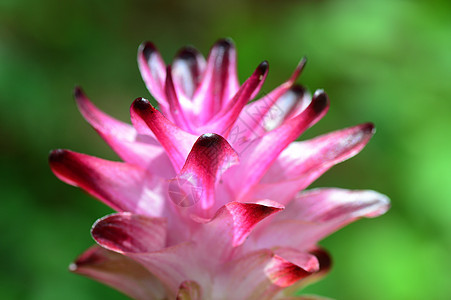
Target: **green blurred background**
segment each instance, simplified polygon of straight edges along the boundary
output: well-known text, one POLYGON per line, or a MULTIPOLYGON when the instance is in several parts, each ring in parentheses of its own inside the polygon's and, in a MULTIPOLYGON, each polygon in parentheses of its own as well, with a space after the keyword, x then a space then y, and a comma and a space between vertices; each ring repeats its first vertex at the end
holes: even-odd
POLYGON ((244 80, 262 59, 268 59, 271 70, 263 91, 269 91, 288 77, 300 58, 307 54, 309 62, 300 82, 312 89, 325 88, 331 99, 331 109, 328 115, 302 138, 369 121, 376 123, 378 132, 364 151, 355 158, 332 169, 313 185, 374 189, 391 196, 393 208, 381 218, 358 221, 321 242, 333 255, 335 265, 329 276, 305 291, 340 299, 451 299, 451 173, 451 83, 451 1, 364 0, 290 1, 210 1, 206 0, 184 1, 113 1, 0 0, 0 63, 1 187, 0 295, 5 299, 125 299, 122 295, 107 287, 67 271, 68 264, 92 243, 89 231, 92 222, 112 211, 79 190, 59 182, 48 169, 47 156, 51 149, 64 148, 112 159, 116 157, 77 112, 72 96, 73 87, 79 83, 98 107, 123 120, 128 120, 128 109, 133 99, 140 96, 149 97, 136 66, 136 49, 143 40, 154 41, 168 62, 182 45, 193 44, 205 54, 219 37, 233 37, 238 47, 240 80, 244 80))

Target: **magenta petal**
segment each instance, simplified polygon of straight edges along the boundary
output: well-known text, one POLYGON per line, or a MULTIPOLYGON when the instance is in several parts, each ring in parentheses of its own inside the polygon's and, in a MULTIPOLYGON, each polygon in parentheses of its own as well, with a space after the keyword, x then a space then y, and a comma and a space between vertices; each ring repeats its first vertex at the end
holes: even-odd
POLYGON ((324 188, 307 191, 302 193, 286 207, 283 216, 276 216, 271 225, 259 232, 259 239, 257 243, 259 248, 270 248, 276 246, 294 247, 300 249, 308 249, 315 246, 320 240, 348 224, 362 217, 376 217, 386 212, 389 207, 389 201, 386 196, 370 190, 354 191, 335 188, 324 188), (273 239, 277 236, 277 240, 273 239))
POLYGON ((236 299, 271 299, 280 291, 288 286, 297 282, 297 281, 310 275, 311 273, 266 249, 251 253, 239 259, 231 262, 223 269, 225 282, 220 285, 223 290, 226 295, 228 291, 232 291, 236 299))
POLYGON ((173 62, 172 73, 175 87, 177 91, 177 94, 183 93, 188 99, 191 99, 201 82, 202 77, 206 66, 206 62, 203 56, 194 48, 190 47, 186 47, 179 52, 175 58, 173 62))
POLYGON ((165 291, 159 280, 138 263, 131 259, 125 256, 108 250, 98 246, 93 246, 81 255, 75 262, 71 264, 69 268, 72 272, 83 275, 98 281, 120 291, 126 295, 134 299, 144 300, 151 299, 161 299, 165 298, 165 291))
POLYGON ((179 290, 177 294, 176 300, 202 300, 202 289, 200 285, 197 282, 193 281, 184 281, 180 286, 179 290))
POLYGON ((166 110, 169 108, 165 93, 164 85, 166 76, 166 67, 164 62, 160 54, 157 49, 151 42, 146 42, 141 44, 138 50, 138 58, 137 58, 140 71, 143 79, 148 89, 162 107, 162 108, 166 110))
POLYGON ((281 203, 286 203, 294 197, 297 192, 304 189, 325 172, 333 166, 352 157, 362 150, 374 133, 374 126, 370 123, 365 123, 360 125, 333 132, 310 140, 292 143, 285 149, 271 166, 261 180, 259 186, 255 189, 254 197, 264 197, 271 198, 277 196, 281 203))
POLYGON ((236 69, 236 51, 232 40, 224 39, 217 42, 212 48, 209 55, 205 72, 201 84, 194 95, 194 104, 200 111, 199 116, 201 123, 205 123, 207 121, 215 114, 220 111, 223 106, 233 97, 238 90, 239 86, 236 69))
POLYGON ((67 183, 82 188, 114 209, 120 211, 128 211, 157 216, 163 214, 164 202, 163 196, 155 192, 163 190, 163 180, 150 175, 144 170, 136 166, 126 163, 110 161, 66 150, 59 149, 52 152, 49 157, 49 161, 51 169, 58 178, 67 183))
POLYGON ((140 135, 131 125, 124 123, 109 116, 101 111, 95 106, 91 102, 84 93, 78 86, 74 92, 77 105, 83 116, 99 134, 114 150, 124 161, 135 164, 147 167, 156 173, 166 177, 173 172, 168 167, 170 163, 164 150, 153 136, 153 133, 149 130, 144 135, 140 135))
POLYGON ((192 149, 188 156, 185 164, 176 178, 172 180, 169 186, 169 194, 174 202, 179 205, 184 207, 193 205, 200 201, 200 205, 202 209, 207 209, 214 205, 215 185, 223 172, 224 172, 231 166, 238 163, 238 156, 223 137, 216 134, 211 133, 200 136, 194 144, 192 149))
POLYGON ((144 98, 138 98, 133 103, 130 110, 131 114, 131 118, 135 120, 134 123, 142 124, 144 122, 153 132, 160 143, 167 152, 176 171, 179 172, 183 166, 189 152, 197 137, 189 133, 182 130, 167 119, 144 98))
POLYGON ((221 114, 215 116, 213 120, 204 127, 211 131, 218 132, 227 137, 234 124, 245 105, 253 98, 253 94, 257 93, 260 89, 268 73, 268 63, 265 61, 260 63, 254 72, 244 83, 233 98, 229 102, 221 114))
POLYGON ((195 237, 197 240, 201 240, 205 246, 205 250, 209 258, 217 262, 230 258, 229 256, 234 248, 243 244, 255 226, 264 219, 273 214, 284 209, 277 203, 272 201, 268 201, 264 204, 248 203, 231 202, 220 208, 210 222, 204 224, 195 237))
POLYGON ((241 192, 236 196, 240 199, 244 199, 251 190, 254 185, 257 184, 271 165, 277 158, 282 151, 303 132, 323 117, 327 111, 329 103, 327 95, 322 91, 317 91, 313 97, 312 101, 308 107, 300 114, 284 122, 284 124, 252 142, 247 148, 238 147, 237 152, 240 153, 240 159, 242 162, 239 166, 232 169, 228 176, 229 182, 234 189, 237 189, 241 192))
POLYGON ((142 215, 138 215, 125 212, 108 215, 96 221, 92 228, 91 233, 95 241, 100 245, 106 249, 121 253, 142 253, 156 251, 165 247, 166 243, 166 227, 167 223, 165 218, 153 218, 142 215))

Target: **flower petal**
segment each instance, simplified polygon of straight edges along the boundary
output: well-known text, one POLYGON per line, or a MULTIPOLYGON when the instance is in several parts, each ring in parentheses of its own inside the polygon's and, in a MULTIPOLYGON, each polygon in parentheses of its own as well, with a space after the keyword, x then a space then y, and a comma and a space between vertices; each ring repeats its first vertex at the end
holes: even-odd
POLYGON ((114 162, 66 150, 59 149, 52 152, 49 157, 49 161, 51 169, 58 178, 67 183, 81 188, 111 207, 116 210, 121 211, 128 211, 150 215, 159 216, 164 213, 164 184, 163 180, 151 175, 144 170, 134 165, 120 162, 114 162))
POLYGON ((221 282, 219 289, 223 289, 222 293, 226 293, 233 290, 233 294, 236 299, 272 299, 281 290, 303 278, 308 277, 311 273, 292 263, 278 255, 267 249, 265 249, 248 254, 237 260, 229 262, 222 270, 222 277, 218 277, 218 281, 221 282))
POLYGON ((272 201, 267 201, 263 204, 231 202, 220 208, 212 219, 208 223, 204 224, 194 237, 195 240, 202 241, 205 253, 204 257, 211 262, 208 263, 216 264, 231 259, 230 255, 232 255, 233 249, 243 244, 255 226, 264 219, 284 208, 277 203, 272 201))
POLYGON ((371 138, 374 133, 374 126, 370 123, 365 123, 360 125, 333 132, 310 140, 292 143, 284 150, 271 166, 261 180, 258 187, 254 190, 254 197, 258 199, 262 197, 269 198, 277 197, 278 201, 285 204, 289 201, 300 191, 304 189, 325 172, 333 166, 354 156, 361 151, 371 138))
POLYGON ((108 215, 96 221, 92 228, 91 233, 95 241, 100 245, 106 249, 120 253, 141 253, 157 251, 165 247, 166 243, 166 231, 167 223, 165 218, 153 218, 142 215, 133 214, 128 212, 121 212, 108 215))
POLYGON ((279 113, 281 110, 275 103, 289 91, 297 78, 300 74, 305 66, 306 60, 304 57, 299 63, 289 80, 285 82, 260 99, 246 105, 243 111, 241 112, 237 122, 234 127, 234 131, 237 131, 241 133, 239 139, 242 140, 246 140, 257 137, 261 134, 259 128, 264 129, 263 123, 270 113, 272 109, 279 113))
POLYGON ((247 148, 239 147, 236 149, 240 156, 241 164, 229 171, 227 178, 233 189, 239 191, 237 195, 237 199, 245 199, 251 190, 260 180, 271 165, 285 148, 303 132, 318 121, 327 112, 329 100, 327 96, 323 91, 319 90, 315 94, 309 106, 300 114, 286 121, 278 128, 267 133, 262 137, 251 142, 247 148))
POLYGON ((146 42, 141 44, 138 50, 138 65, 143 79, 148 89, 158 102, 163 110, 167 111, 169 108, 165 93, 164 87, 166 75, 166 67, 164 62, 160 54, 155 46, 150 42, 146 42))
POLYGON ((182 130, 167 119, 144 98, 138 98, 133 103, 131 107, 131 118, 136 120, 133 122, 141 124, 144 122, 150 128, 166 151, 176 171, 179 172, 183 166, 189 152, 197 137, 189 133, 182 130))
POLYGON ((174 83, 174 85, 178 95, 183 94, 186 98, 191 99, 201 82, 202 77, 205 70, 206 64, 204 57, 200 54, 198 50, 192 47, 185 47, 178 53, 173 62, 172 72, 174 83))
POLYGON ((276 246, 287 247, 291 247, 305 250, 315 246, 318 241, 348 224, 362 217, 376 217, 386 212, 389 207, 389 200, 386 196, 376 192, 368 190, 354 191, 335 188, 312 189, 299 194, 299 196, 288 205, 284 213, 275 217, 272 224, 263 229, 259 227, 257 248, 270 248, 276 246))
POLYGON ((96 245, 91 247, 79 257, 75 262, 71 264, 69 268, 72 272, 83 275, 98 281, 120 291, 133 299, 145 300, 150 299, 165 299, 165 291, 159 280, 138 263, 125 256, 108 250, 96 245))
POLYGON ((268 63, 265 61, 260 63, 254 72, 244 83, 222 111, 222 112, 213 118, 208 124, 201 128, 201 130, 206 130, 216 132, 227 137, 233 125, 237 119, 244 106, 252 99, 253 95, 259 91, 268 73, 268 63))
POLYGON ((193 205, 199 201, 202 209, 206 210, 213 206, 215 199, 215 185, 222 173, 226 171, 231 166, 238 163, 238 156, 222 136, 212 133, 204 134, 197 139, 180 173, 169 183, 169 194, 171 198, 177 205, 185 207, 193 205))
POLYGON ((197 91, 195 92, 193 101, 196 108, 199 109, 198 117, 200 118, 201 123, 205 123, 212 117, 221 110, 221 109, 233 96, 238 91, 239 85, 236 69, 236 52, 235 47, 232 41, 228 39, 224 39, 218 41, 211 49, 207 62, 206 70, 202 79, 202 82, 197 91))
POLYGON ((109 116, 98 109, 87 97, 80 87, 76 87, 74 93, 76 102, 81 113, 88 122, 124 161, 146 167, 155 173, 165 177, 170 176, 173 172, 170 167, 170 163, 166 153, 153 136, 152 131, 145 132, 146 135, 140 135, 131 125, 124 123, 109 116))
POLYGON ((176 300, 202 300, 202 289, 200 285, 197 282, 193 281, 184 281, 180 286, 179 290, 177 294, 176 300))

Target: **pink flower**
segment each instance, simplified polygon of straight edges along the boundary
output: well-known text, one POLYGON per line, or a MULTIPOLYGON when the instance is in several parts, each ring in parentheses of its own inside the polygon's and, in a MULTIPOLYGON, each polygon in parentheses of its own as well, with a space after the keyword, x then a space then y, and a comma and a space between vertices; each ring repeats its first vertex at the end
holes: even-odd
POLYGON ((143 98, 136 99, 130 108, 132 126, 112 118, 96 108, 78 87, 75 91, 75 98, 82 115, 125 162, 114 162, 66 150, 54 150, 50 156, 50 165, 56 176, 66 183, 80 187, 118 212, 97 220, 92 228, 92 236, 98 245, 91 247, 70 266, 71 271, 88 276, 113 287, 135 299, 286 299, 296 291, 327 273, 331 258, 317 244, 321 239, 360 217, 374 217, 385 213, 389 205, 388 197, 373 191, 352 191, 334 188, 325 188, 302 191, 330 167, 355 155, 364 147, 374 133, 373 125, 368 123, 333 132, 307 141, 295 141, 303 132, 322 118, 328 109, 329 101, 325 92, 318 89, 312 96, 301 86, 294 83, 305 65, 303 58, 288 80, 258 100, 249 103, 259 92, 268 72, 268 63, 263 61, 240 87, 237 79, 235 46, 228 40, 221 40, 212 47, 207 60, 194 48, 183 48, 170 66, 166 66, 156 48, 150 43, 143 44, 138 51, 138 63, 146 85, 159 104, 159 111, 143 98))

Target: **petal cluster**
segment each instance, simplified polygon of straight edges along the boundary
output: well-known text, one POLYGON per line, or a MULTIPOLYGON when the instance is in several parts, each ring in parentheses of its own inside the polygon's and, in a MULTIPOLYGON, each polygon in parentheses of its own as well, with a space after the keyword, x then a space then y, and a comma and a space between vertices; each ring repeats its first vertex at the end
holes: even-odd
POLYGON ((189 47, 180 50, 170 65, 166 65, 156 47, 150 43, 141 44, 138 53, 138 65, 145 83, 158 104, 158 110, 145 98, 137 98, 130 106, 131 125, 110 117, 95 106, 80 88, 75 89, 75 99, 82 115, 121 158, 122 162, 110 161, 67 150, 55 150, 49 155, 50 166, 57 177, 66 183, 80 187, 118 212, 95 221, 91 233, 97 244, 86 251, 69 267, 72 271, 93 278, 137 299, 284 299, 303 286, 323 276, 330 268, 330 258, 326 251, 318 247, 318 241, 356 219, 381 215, 389 208, 388 197, 373 191, 353 191, 334 188, 303 190, 332 166, 357 154, 368 142, 374 132, 373 124, 367 123, 337 131, 307 141, 295 141, 302 133, 321 119, 329 108, 329 99, 325 92, 319 89, 311 95, 304 87, 295 83, 307 60, 302 59, 289 79, 270 92, 255 100, 268 73, 268 63, 263 61, 243 84, 239 84, 236 68, 236 49, 230 40, 220 40, 212 48, 206 60, 196 49, 189 47))

